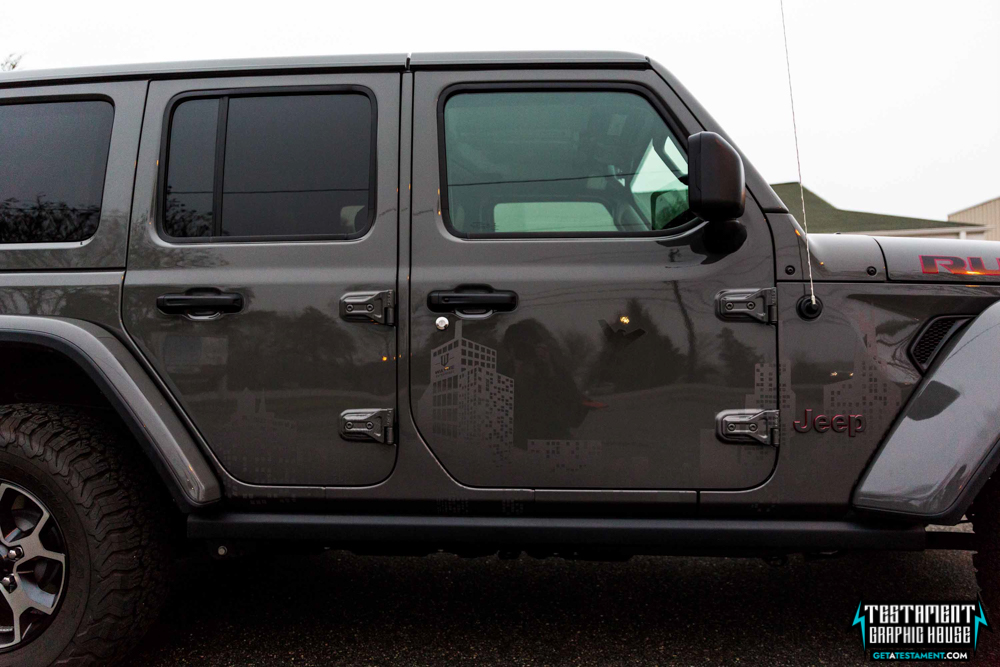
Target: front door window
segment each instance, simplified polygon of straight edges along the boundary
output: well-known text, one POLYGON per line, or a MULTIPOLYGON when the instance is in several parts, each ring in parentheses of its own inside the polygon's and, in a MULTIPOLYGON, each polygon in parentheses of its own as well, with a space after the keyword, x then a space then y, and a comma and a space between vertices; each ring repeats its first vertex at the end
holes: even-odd
POLYGON ((443 214, 453 232, 462 236, 481 237, 523 235, 633 235, 675 228, 694 219, 687 206, 687 161, 674 133, 645 96, 629 91, 538 91, 508 92, 458 92, 447 99, 444 109, 446 199, 443 214))

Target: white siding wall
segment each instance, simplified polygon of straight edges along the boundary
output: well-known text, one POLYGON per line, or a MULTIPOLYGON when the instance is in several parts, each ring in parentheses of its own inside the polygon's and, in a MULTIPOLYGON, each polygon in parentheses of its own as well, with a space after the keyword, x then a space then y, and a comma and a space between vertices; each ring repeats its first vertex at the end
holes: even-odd
POLYGON ((985 236, 986 240, 1000 240, 1000 197, 972 207, 950 214, 948 220, 954 222, 966 222, 984 225, 988 228, 985 236))

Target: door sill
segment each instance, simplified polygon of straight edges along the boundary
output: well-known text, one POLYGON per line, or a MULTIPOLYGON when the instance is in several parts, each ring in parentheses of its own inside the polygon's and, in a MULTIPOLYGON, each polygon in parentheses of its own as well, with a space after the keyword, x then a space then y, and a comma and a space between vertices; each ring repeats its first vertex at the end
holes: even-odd
POLYGON ((634 554, 672 553, 823 552, 845 550, 924 550, 929 544, 923 526, 842 521, 723 519, 622 519, 608 518, 490 517, 334 515, 227 512, 214 514, 195 514, 188 516, 187 533, 191 539, 230 540, 305 540, 347 548, 361 544, 424 544, 443 548, 447 545, 481 545, 514 546, 523 548, 565 546, 619 549, 634 554))

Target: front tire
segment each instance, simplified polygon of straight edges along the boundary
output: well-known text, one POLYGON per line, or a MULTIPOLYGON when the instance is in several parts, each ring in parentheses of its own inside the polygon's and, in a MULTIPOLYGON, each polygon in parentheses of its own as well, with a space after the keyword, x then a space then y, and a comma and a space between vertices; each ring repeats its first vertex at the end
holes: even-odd
POLYGON ((87 412, 58 405, 0 405, 0 648, 0 667, 19 665, 108 665, 120 659, 138 642, 156 618, 165 595, 170 561, 168 527, 171 518, 168 500, 136 448, 114 425, 87 412), (16 611, 19 623, 11 622, 16 611))

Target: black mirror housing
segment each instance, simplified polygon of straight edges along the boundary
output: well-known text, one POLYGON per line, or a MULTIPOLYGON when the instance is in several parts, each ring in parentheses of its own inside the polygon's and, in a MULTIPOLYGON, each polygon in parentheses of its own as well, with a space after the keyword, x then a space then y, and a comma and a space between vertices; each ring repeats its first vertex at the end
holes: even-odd
POLYGON ((699 132, 688 137, 689 187, 689 208, 705 221, 724 221, 738 218, 744 214, 746 192, 744 167, 739 153, 719 134, 712 132, 699 132))

